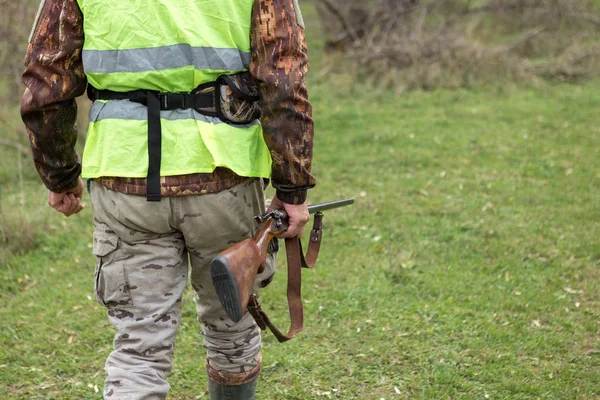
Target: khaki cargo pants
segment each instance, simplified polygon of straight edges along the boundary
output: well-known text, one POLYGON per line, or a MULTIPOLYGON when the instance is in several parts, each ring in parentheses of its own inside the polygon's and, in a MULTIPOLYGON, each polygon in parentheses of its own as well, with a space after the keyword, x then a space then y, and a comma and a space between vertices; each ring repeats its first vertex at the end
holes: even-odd
MULTIPOLYGON (((110 190, 92 181, 90 189, 95 226, 93 252, 97 257, 95 280, 96 300, 107 308, 109 320, 117 330, 114 340, 114 350, 107 359, 105 369, 108 375, 103 393, 106 399, 165 399, 170 387, 166 380, 171 371, 176 335, 181 322, 182 295, 189 275, 195 295, 195 302, 207 352, 206 368, 210 379, 221 385, 235 385, 249 382, 257 378, 261 362, 261 342, 260 331, 252 317, 248 313, 236 324, 227 317, 217 297, 210 278, 210 261, 221 251, 239 241, 252 236, 255 229, 254 216, 264 211, 264 194, 261 179, 249 179, 234 187, 218 193, 195 196, 164 197, 160 202, 148 202, 145 197, 129 195, 110 190)), ((269 267, 257 279, 258 283, 274 273, 274 258, 270 257, 269 267)))

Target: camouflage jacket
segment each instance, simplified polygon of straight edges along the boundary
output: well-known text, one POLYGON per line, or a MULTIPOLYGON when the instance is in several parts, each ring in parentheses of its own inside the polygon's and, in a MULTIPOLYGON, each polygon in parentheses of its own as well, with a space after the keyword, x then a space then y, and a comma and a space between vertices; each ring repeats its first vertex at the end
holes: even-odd
MULTIPOLYGON (((250 72, 258 84, 263 132, 273 160, 272 183, 282 201, 290 203, 305 202, 307 189, 314 186, 315 180, 311 173, 313 134, 312 108, 309 101, 304 77, 308 70, 307 49, 301 17, 296 11, 292 0, 255 0, 252 13, 251 44, 252 50, 250 72)), ((82 64, 82 50, 84 38, 83 17, 76 0, 44 0, 42 4, 27 50, 23 80, 26 87, 21 106, 21 115, 29 134, 35 165, 47 189, 57 192, 67 191, 75 186, 81 171, 81 164, 74 147, 77 137, 75 125, 77 110, 75 98, 84 94, 87 83, 82 64)), ((162 194, 166 196, 196 194, 221 191, 238 183, 244 179, 225 168, 218 168, 212 173, 162 178, 162 194)), ((114 190, 137 195, 146 195, 146 178, 103 177, 98 181, 114 190)))

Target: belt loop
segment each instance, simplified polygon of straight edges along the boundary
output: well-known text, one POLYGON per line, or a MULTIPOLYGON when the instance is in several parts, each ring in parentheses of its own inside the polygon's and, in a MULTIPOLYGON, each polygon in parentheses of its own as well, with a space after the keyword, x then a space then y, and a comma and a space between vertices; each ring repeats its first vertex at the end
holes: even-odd
POLYGON ((182 98, 182 109, 187 109, 192 108, 192 100, 191 102, 192 97, 191 95, 186 93, 183 93, 181 94, 182 98))
POLYGON ((158 96, 160 103, 160 108, 164 110, 167 110, 168 108, 168 94, 164 93, 159 93, 158 96))

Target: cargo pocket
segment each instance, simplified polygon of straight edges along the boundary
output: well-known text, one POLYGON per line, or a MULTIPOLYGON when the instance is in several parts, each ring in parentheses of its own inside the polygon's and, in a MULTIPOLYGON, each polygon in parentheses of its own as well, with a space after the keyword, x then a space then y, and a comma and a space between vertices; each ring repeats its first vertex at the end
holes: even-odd
POLYGON ((119 243, 119 239, 117 235, 113 233, 99 232, 94 232, 93 253, 96 257, 95 282, 95 298, 98 303, 108 308, 122 307, 127 306, 132 304, 127 277, 125 273, 125 260, 117 257, 119 243))

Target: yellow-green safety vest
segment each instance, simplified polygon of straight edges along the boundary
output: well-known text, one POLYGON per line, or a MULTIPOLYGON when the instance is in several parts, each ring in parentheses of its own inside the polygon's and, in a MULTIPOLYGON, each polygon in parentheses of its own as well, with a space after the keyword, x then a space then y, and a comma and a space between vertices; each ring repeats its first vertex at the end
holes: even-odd
MULTIPOLYGON (((85 39, 82 56, 84 68, 89 84, 98 89, 122 92, 144 89, 170 93, 189 92, 201 84, 215 80, 219 75, 247 71, 250 63, 250 34, 251 16, 254 0, 192 0, 165 1, 155 0, 77 0, 84 17, 85 39)), ((270 177, 271 158, 258 120, 246 125, 232 125, 190 109, 160 111, 162 134, 162 157, 160 176, 167 176, 211 172, 217 167, 227 167, 242 177, 270 177)), ((148 169, 147 106, 127 100, 97 100, 92 105, 89 115, 90 120, 82 162, 83 178, 112 177, 146 177, 148 169)))

